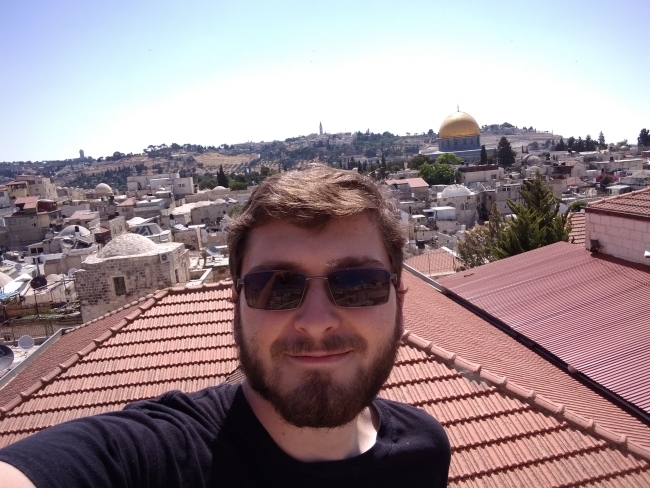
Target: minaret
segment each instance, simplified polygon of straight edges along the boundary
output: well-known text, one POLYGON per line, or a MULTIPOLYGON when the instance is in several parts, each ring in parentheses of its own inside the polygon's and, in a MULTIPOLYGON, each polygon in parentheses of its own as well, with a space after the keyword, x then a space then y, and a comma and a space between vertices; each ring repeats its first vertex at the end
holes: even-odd
POLYGON ((322 123, 323 122, 319 123, 319 130, 321 136, 323 134, 323 130, 322 123))

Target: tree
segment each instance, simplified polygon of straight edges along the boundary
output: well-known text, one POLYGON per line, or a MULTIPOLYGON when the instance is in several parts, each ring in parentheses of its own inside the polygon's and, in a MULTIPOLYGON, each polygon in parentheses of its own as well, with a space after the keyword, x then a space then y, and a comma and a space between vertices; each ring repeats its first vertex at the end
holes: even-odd
POLYGON ((647 130, 649 129, 643 128, 640 132, 638 139, 638 144, 641 146, 650 146, 650 131, 647 130))
POLYGON ((229 183, 229 187, 231 191, 247 190, 248 186, 246 182, 238 181, 234 179, 231 179, 229 183))
POLYGON ((453 153, 444 153, 436 159, 435 163, 439 164, 452 165, 459 165, 463 164, 463 159, 457 156, 453 153))
POLYGON ((481 147, 480 160, 480 164, 483 165, 487 165, 488 163, 488 159, 487 152, 484 144, 481 147))
POLYGON ((497 160, 499 165, 503 167, 507 167, 515 165, 515 157, 516 153, 512 149, 510 144, 508 140, 505 136, 502 136, 497 146, 497 160))
POLYGON ((487 224, 483 226, 478 226, 466 232, 464 240, 458 242, 458 256, 469 269, 478 266, 497 260, 494 251, 498 236, 502 233, 503 229, 506 224, 505 220, 497 207, 496 203, 493 203, 489 216, 489 220, 487 224))
POLYGON ((605 137, 602 131, 600 131, 598 139, 598 143, 601 148, 605 148, 606 146, 606 142, 605 137))
POLYGON ((225 174, 224 170, 223 169, 223 165, 220 165, 219 169, 217 173, 217 186, 221 186, 225 188, 229 188, 229 183, 228 178, 225 174))
POLYGON ((445 184, 447 185, 455 183, 458 178, 458 172, 454 170, 452 166, 446 164, 432 163, 434 164, 425 163, 419 167, 419 176, 425 180, 430 185, 445 184))
POLYGON ((408 165, 410 169, 419 169, 421 165, 426 163, 428 164, 432 164, 433 160, 429 157, 425 155, 419 154, 409 160, 408 165))
POLYGON ((567 148, 569 149, 573 149, 573 146, 575 142, 575 138, 572 136, 567 139, 567 148))
POLYGON ((500 259, 525 252, 560 241, 568 241, 571 226, 567 225, 568 211, 562 214, 559 213, 559 205, 552 191, 538 171, 534 180, 525 180, 522 188, 519 192, 524 203, 517 204, 507 199, 507 204, 514 215, 498 238, 493 254, 500 259))
POLYGON ((578 152, 584 152, 585 150, 585 143, 582 139, 580 135, 578 138, 578 139, 574 145, 574 150, 578 152))
POLYGON ((563 151, 567 150, 566 145, 562 137, 561 137, 559 142, 558 143, 555 147, 555 150, 558 151, 563 151))

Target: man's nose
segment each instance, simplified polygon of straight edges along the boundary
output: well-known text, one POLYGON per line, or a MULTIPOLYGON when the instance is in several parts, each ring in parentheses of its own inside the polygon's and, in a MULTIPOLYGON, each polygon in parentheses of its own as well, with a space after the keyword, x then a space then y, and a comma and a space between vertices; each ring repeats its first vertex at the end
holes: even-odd
POLYGON ((299 331, 310 335, 315 338, 318 338, 337 329, 340 325, 340 317, 338 309, 331 298, 329 288, 326 280, 317 279, 308 281, 307 286, 303 300, 294 318, 294 327, 299 331))

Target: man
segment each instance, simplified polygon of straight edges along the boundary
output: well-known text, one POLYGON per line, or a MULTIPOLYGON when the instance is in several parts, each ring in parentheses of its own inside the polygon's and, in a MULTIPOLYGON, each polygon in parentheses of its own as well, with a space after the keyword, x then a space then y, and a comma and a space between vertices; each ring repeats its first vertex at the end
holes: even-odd
POLYGON ((393 366, 403 329, 402 306, 405 291, 401 285, 403 232, 390 201, 371 180, 356 173, 315 165, 304 171, 275 175, 259 186, 229 228, 230 269, 233 280, 234 334, 246 380, 239 385, 221 385, 194 393, 168 392, 157 399, 127 406, 124 411, 76 420, 46 430, 0 451, 0 478, 9 486, 337 486, 445 486, 450 460, 449 443, 439 423, 418 408, 375 398, 393 366))

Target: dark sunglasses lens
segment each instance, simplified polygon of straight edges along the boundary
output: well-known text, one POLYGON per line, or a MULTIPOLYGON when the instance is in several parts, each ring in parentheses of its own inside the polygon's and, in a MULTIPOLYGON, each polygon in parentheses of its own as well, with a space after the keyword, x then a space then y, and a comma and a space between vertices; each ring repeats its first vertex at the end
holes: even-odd
POLYGON ((252 308, 270 310, 288 310, 296 308, 300 305, 306 284, 306 280, 304 275, 297 273, 281 271, 265 271, 248 274, 244 278, 244 289, 247 305, 252 308))
POLYGON ((344 307, 364 307, 385 304, 390 296, 390 274, 387 270, 377 269, 350 269, 333 272, 328 275, 329 286, 335 303, 339 306, 344 307))

